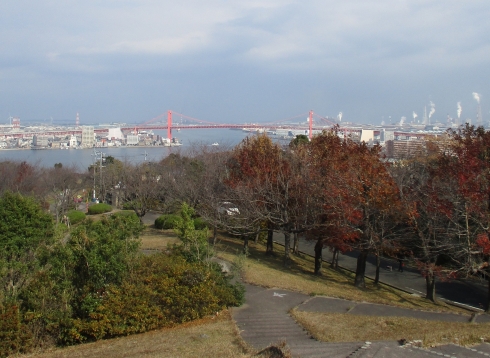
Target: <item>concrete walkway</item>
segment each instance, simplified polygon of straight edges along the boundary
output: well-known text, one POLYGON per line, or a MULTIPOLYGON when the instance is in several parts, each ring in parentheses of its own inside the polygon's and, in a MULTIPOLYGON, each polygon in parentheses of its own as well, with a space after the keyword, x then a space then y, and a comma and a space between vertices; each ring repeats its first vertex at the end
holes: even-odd
MULTIPOLYGON (((313 297, 300 293, 279 289, 269 289, 246 284, 246 302, 242 307, 232 309, 233 317, 245 342, 255 349, 260 350, 272 344, 277 344, 284 342, 289 346, 292 356, 306 358, 313 357, 365 357, 380 358, 397 357, 401 358, 410 357, 490 357, 490 344, 483 343, 471 349, 451 344, 427 350, 410 344, 402 346, 392 341, 329 343, 319 342, 314 339, 294 321, 288 312, 295 307, 300 310, 314 312, 332 312, 362 315, 391 316, 400 316, 442 321, 468 322, 471 316, 446 313, 426 312, 375 304, 361 303, 338 299, 323 297, 313 297)), ((489 315, 481 315, 477 317, 477 322, 490 322, 489 315)))

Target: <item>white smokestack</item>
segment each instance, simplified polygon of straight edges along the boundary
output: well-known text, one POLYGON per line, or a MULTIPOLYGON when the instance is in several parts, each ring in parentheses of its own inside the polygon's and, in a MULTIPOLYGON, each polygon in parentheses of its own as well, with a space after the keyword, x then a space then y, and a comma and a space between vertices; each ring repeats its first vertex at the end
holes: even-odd
POLYGON ((459 120, 461 117, 462 109, 461 102, 458 102, 457 105, 457 116, 459 120))
POLYGON ((339 112, 338 116, 338 120, 341 122, 343 114, 342 112, 339 112))

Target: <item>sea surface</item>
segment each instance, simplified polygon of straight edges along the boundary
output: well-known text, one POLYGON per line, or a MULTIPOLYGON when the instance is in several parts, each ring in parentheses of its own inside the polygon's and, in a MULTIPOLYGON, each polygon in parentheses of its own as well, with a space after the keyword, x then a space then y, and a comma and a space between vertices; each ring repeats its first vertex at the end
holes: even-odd
MULTIPOLYGON (((157 162, 169 155, 171 153, 184 153, 194 147, 203 146, 209 146, 214 143, 218 143, 220 148, 229 148, 238 144, 250 133, 241 130, 219 129, 185 129, 180 131, 173 131, 173 137, 178 138, 183 145, 179 147, 165 147, 161 146, 151 147, 119 147, 95 148, 108 156, 111 156, 122 161, 128 161, 132 163, 138 163, 145 160, 157 162)), ((57 163, 61 163, 65 166, 74 166, 81 170, 88 168, 94 161, 94 149, 44 149, 39 150, 25 149, 14 149, 12 150, 0 150, 0 161, 8 160, 17 161, 23 161, 44 167, 51 167, 57 163)), ((157 131, 153 132, 166 138, 166 131, 157 131)))

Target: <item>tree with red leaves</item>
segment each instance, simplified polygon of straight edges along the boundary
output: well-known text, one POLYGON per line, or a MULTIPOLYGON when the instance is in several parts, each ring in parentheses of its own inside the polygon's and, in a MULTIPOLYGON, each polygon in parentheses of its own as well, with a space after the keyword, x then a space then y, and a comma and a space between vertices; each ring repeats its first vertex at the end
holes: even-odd
POLYGON ((365 286, 364 276, 367 257, 369 253, 373 252, 379 255, 384 243, 393 234, 392 230, 393 216, 399 203, 398 190, 387 168, 387 164, 381 161, 379 152, 380 148, 376 146, 371 148, 364 143, 358 143, 348 138, 340 139, 335 129, 331 132, 326 132, 313 138, 310 147, 311 169, 311 182, 317 195, 317 206, 322 208, 317 213, 317 226, 309 231, 310 236, 316 237, 316 262, 315 273, 319 271, 321 248, 330 247, 336 253, 355 249, 360 251, 356 273, 355 285, 360 288, 365 286))
POLYGON ((284 265, 289 267, 290 259, 291 233, 305 230, 301 226, 304 221, 306 203, 304 193, 306 189, 303 163, 292 149, 284 149, 265 135, 257 135, 247 138, 235 148, 228 165, 229 175, 227 182, 238 193, 242 193, 241 204, 249 208, 248 214, 260 219, 257 221, 267 223, 268 231, 267 252, 272 253, 272 229, 283 233, 285 238, 284 265))
POLYGON ((485 309, 490 312, 490 280, 488 242, 488 237, 490 229, 490 133, 482 127, 477 128, 468 125, 459 131, 450 132, 452 141, 447 152, 439 157, 439 172, 448 193, 442 212, 446 214, 448 222, 448 226, 452 228, 453 248, 451 255, 451 268, 462 276, 475 275, 483 277, 489 282, 489 296, 485 309))

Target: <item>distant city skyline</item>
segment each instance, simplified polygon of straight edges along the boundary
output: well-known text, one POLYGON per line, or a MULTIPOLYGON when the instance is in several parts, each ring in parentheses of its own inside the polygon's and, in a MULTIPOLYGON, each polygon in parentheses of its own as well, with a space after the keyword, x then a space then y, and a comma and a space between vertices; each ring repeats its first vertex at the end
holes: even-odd
POLYGON ((120 122, 142 123, 170 110, 203 120, 223 123, 268 122, 286 119, 312 110, 320 116, 336 117, 342 111, 342 121, 375 124, 412 121, 414 111, 422 121, 425 106, 429 114, 432 101, 435 110, 430 120, 445 123, 447 117, 476 120, 479 110, 474 93, 478 94, 484 124, 490 120, 490 23, 490 3, 485 0, 456 1, 406 0, 296 1, 292 0, 208 1, 185 0, 179 2, 143 0, 65 2, 60 0, 45 2, 19 0, 3 2, 0 8, 0 124, 8 123, 9 116, 20 117, 22 121, 75 122, 76 112, 80 113, 80 124, 120 122))

